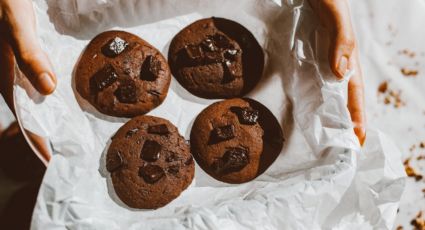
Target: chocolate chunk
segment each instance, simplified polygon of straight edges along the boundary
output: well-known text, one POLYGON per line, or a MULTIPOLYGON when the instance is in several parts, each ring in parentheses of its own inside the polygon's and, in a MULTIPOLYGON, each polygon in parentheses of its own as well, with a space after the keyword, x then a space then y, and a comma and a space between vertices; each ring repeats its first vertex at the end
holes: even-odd
POLYGON ((155 81, 160 73, 161 69, 161 62, 153 56, 149 55, 144 61, 141 70, 140 78, 143 80, 150 81, 155 81))
POLYGON ((203 49, 208 52, 214 52, 218 50, 218 48, 215 44, 213 40, 210 38, 206 38, 208 39, 203 40, 201 43, 203 49))
POLYGON ((224 56, 227 60, 234 61, 235 61, 237 56, 238 56, 239 52, 239 50, 235 49, 227 49, 226 51, 225 49, 224 56))
POLYGON ((105 56, 110 57, 112 58, 117 56, 120 54, 127 48, 128 44, 127 42, 119 37, 115 37, 114 39, 110 40, 107 44, 102 47, 102 52, 105 56))
POLYGON ((210 139, 210 143, 213 144, 223 141, 229 140, 234 138, 235 136, 235 127, 232 125, 225 125, 227 126, 218 127, 214 128, 211 133, 210 139))
POLYGON ((145 181, 146 182, 152 184, 160 180, 165 174, 164 170, 159 166, 155 165, 145 165, 147 166, 140 167, 139 170, 139 176, 143 178, 145 181))
POLYGON ((228 150, 227 150, 222 157, 216 160, 211 166, 214 171, 218 174, 226 174, 239 171, 243 169, 249 162, 249 154, 247 150, 246 149, 238 148, 232 148, 228 150))
POLYGON ((216 34, 211 37, 211 38, 216 46, 219 48, 223 49, 232 47, 230 40, 225 36, 221 34, 216 34))
POLYGON ((109 172, 111 172, 115 171, 121 167, 123 167, 122 166, 124 162, 120 152, 118 150, 116 153, 111 155, 108 157, 107 158, 106 167, 109 172))
POLYGON ((152 134, 165 135, 169 134, 169 131, 166 125, 164 124, 159 124, 161 125, 149 126, 148 131, 148 133, 152 134))
POLYGON ((146 140, 141 151, 141 155, 140 157, 144 160, 149 162, 153 162, 157 161, 160 157, 160 154, 162 147, 158 142, 150 140, 146 140))
POLYGON ((188 58, 192 60, 198 60, 202 59, 203 55, 203 53, 201 47, 193 45, 188 45, 186 46, 185 47, 186 53, 188 58))
POLYGON ((243 108, 237 107, 231 107, 231 111, 237 114, 239 121, 241 124, 252 125, 256 124, 258 120, 259 116, 259 111, 248 107, 243 108))
POLYGON ((137 90, 135 82, 132 80, 129 79, 121 82, 119 87, 118 88, 114 93, 118 100, 122 103, 136 103, 137 101, 137 90))
POLYGON ((90 80, 90 88, 91 92, 95 94, 112 85, 118 78, 118 76, 114 69, 112 65, 108 64, 97 72, 90 80))
POLYGON ((180 168, 179 165, 173 165, 169 167, 168 166, 167 172, 175 175, 179 173, 180 168))
POLYGON ((223 79, 222 83, 227 83, 231 82, 237 78, 236 72, 236 68, 234 64, 233 64, 228 60, 223 63, 222 62, 223 70, 223 79))
POLYGON ((137 128, 133 128, 135 129, 132 129, 127 132, 125 137, 128 138, 132 137, 135 133, 138 133, 136 132, 140 129, 137 128))

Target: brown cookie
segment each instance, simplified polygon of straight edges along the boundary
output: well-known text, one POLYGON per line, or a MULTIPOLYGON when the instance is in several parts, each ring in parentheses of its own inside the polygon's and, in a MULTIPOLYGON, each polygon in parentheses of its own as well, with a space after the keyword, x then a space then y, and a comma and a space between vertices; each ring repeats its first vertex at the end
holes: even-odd
POLYGON ((195 121, 191 131, 191 150, 195 159, 202 169, 210 175, 218 180, 229 183, 243 183, 252 180, 265 171, 273 162, 279 154, 283 146, 283 136, 281 128, 278 122, 272 113, 263 105, 258 102, 251 99, 231 99, 215 103, 209 106, 199 114, 195 121))
POLYGON ((144 114, 150 111, 161 104, 167 95, 171 79, 169 67, 165 59, 159 51, 142 39, 130 33, 122 31, 107 31, 98 35, 89 43, 81 57, 76 70, 75 79, 77 90, 81 96, 87 100, 102 113, 113 116, 124 117, 132 117, 144 114))
POLYGON ((262 75, 264 64, 264 55, 261 47, 253 35, 243 26, 233 21, 221 18, 215 18, 213 17, 197 21, 191 24, 178 33, 173 39, 170 45, 168 57, 172 73, 182 86, 194 95, 204 98, 228 98, 239 97, 249 92, 258 82, 262 75))
POLYGON ((131 120, 119 129, 112 139, 106 158, 106 168, 111 174, 112 182, 116 193, 121 200, 130 207, 144 209, 155 209, 166 205, 179 196, 181 192, 189 186, 194 176, 194 163, 189 146, 173 124, 166 120, 161 118, 149 116, 139 116, 131 120))

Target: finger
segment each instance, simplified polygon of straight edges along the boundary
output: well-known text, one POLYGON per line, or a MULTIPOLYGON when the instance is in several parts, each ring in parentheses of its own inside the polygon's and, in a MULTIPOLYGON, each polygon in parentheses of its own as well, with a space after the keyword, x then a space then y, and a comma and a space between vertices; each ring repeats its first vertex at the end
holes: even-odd
POLYGON ((364 87, 362 73, 360 66, 358 55, 358 51, 354 51, 352 59, 354 63, 353 66, 355 69, 355 74, 351 78, 348 85, 348 107, 354 127, 354 131, 359 140, 360 144, 363 145, 366 137, 366 118, 364 108, 365 107, 364 100, 364 87))
POLYGON ((5 29, 11 35, 10 39, 12 47, 20 68, 30 81, 32 84, 40 93, 45 95, 50 94, 56 89, 56 77, 53 72, 51 64, 45 53, 42 50, 38 42, 38 38, 36 34, 35 25, 35 18, 33 13, 33 9, 31 1, 25 0, 19 1, 9 1, 3 15, 4 19, 7 23, 5 29))
POLYGON ((14 112, 13 99, 13 93, 14 73, 15 60, 11 46, 8 44, 4 38, 0 36, 0 94, 2 95, 11 111, 14 112))
POLYGON ((332 71, 338 79, 342 79, 346 73, 350 70, 349 65, 352 54, 355 47, 355 41, 354 36, 351 30, 351 25, 349 26, 344 26, 336 29, 335 31, 331 33, 331 41, 329 49, 329 61, 330 67, 332 71))
POLYGON ((352 54, 355 47, 355 39, 352 27, 350 12, 348 2, 345 0, 309 0, 313 8, 318 14, 321 22, 328 30, 330 34, 329 59, 330 68, 338 79, 342 79, 349 69, 349 65, 352 54))

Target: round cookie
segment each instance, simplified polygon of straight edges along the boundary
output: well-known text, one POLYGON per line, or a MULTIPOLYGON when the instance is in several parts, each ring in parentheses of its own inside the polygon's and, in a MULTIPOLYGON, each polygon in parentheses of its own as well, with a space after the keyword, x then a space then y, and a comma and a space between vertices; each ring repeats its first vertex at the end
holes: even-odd
POLYGON ((200 97, 210 99, 239 97, 244 95, 254 88, 262 76, 264 65, 264 55, 261 47, 251 32, 241 25, 233 21, 222 18, 217 18, 213 17, 197 21, 191 24, 179 32, 173 39, 170 45, 168 57, 171 70, 174 76, 183 87, 191 93, 200 97))
POLYGON ((199 114, 195 121, 191 131, 191 150, 194 157, 197 162, 203 170, 216 179, 228 183, 243 183, 252 180, 265 171, 273 162, 277 157, 282 149, 284 140, 282 131, 278 122, 272 113, 263 105, 258 102, 251 99, 240 99, 238 98, 217 102, 209 106, 199 114))
POLYGON ((167 95, 171 79, 171 75, 167 62, 161 53, 147 42, 137 36, 127 32, 121 31, 107 31, 96 36, 88 45, 82 55, 77 66, 75 77, 76 88, 80 95, 87 100, 102 113, 113 116, 122 117, 132 117, 144 114, 148 112, 161 104, 167 95))
POLYGON ((178 132, 177 128, 167 120, 161 118, 149 116, 139 116, 131 120, 119 129, 112 139, 112 142, 108 150, 106 158, 106 168, 111 174, 112 182, 116 193, 121 200, 130 207, 142 209, 155 209, 164 206, 179 196, 181 192, 189 186, 194 176, 194 163, 189 146, 184 139, 178 132))

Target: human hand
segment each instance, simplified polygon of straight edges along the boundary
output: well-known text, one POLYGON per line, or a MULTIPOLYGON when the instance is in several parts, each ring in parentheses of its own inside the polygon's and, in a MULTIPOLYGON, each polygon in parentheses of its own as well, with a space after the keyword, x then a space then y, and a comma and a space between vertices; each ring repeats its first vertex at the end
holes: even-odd
POLYGON ((352 28, 349 4, 347 0, 309 0, 311 6, 330 35, 329 60, 330 68, 338 79, 342 79, 348 70, 354 70, 354 74, 351 78, 348 85, 348 107, 354 127, 354 130, 362 146, 366 137, 365 125, 366 121, 364 107, 364 89, 362 72, 359 59, 359 55, 354 33, 352 28))
POLYGON ((5 98, 11 108, 12 89, 14 75, 15 57, 20 69, 30 81, 36 90, 45 95, 51 94, 55 89, 57 80, 53 72, 52 66, 47 56, 43 51, 40 46, 36 32, 35 22, 35 18, 33 10, 32 1, 28 0, 0 0, 0 75, 0 92, 5 98))
MULTIPOLYGON (((43 51, 40 46, 36 32, 35 21, 35 17, 31 0, 0 0, 0 93, 4 98, 10 109, 14 112, 13 99, 13 87, 15 72, 15 61, 17 61, 19 68, 38 92, 44 95, 50 94, 55 90, 57 81, 51 64, 47 56, 43 51)), ((40 138, 33 134, 29 134, 30 138, 41 154, 48 160, 48 156, 50 156, 44 143, 40 138)))

